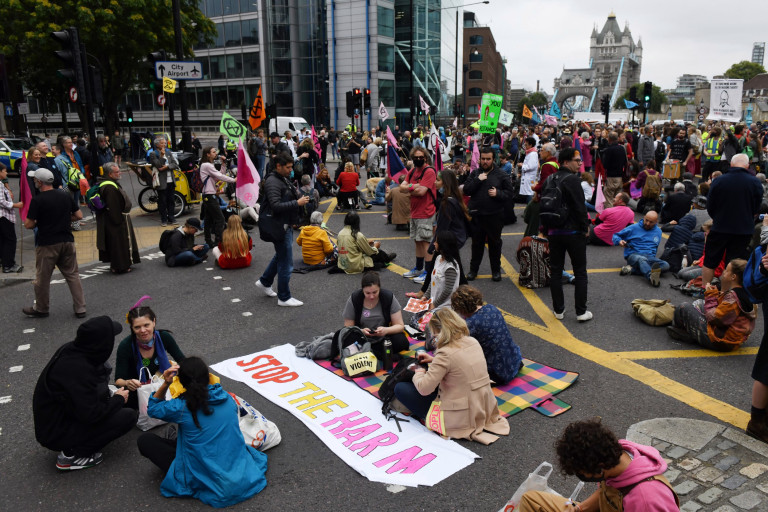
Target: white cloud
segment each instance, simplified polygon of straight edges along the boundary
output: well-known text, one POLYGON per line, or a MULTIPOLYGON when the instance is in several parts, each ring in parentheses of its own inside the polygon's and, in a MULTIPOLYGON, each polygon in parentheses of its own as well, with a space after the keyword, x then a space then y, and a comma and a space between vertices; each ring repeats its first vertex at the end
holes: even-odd
POLYGON ((560 76, 562 69, 587 67, 589 63, 589 39, 594 25, 600 31, 613 8, 621 29, 627 22, 636 44, 641 38, 643 46, 641 81, 649 80, 664 88, 675 88, 677 77, 685 73, 712 76, 721 74, 734 63, 751 59, 752 46, 755 41, 768 41, 768 34, 763 27, 768 15, 768 2, 760 1, 744 4, 716 2, 711 0, 677 1, 608 2, 595 0, 546 0, 490 0, 490 4, 468 6, 465 10, 475 12, 479 22, 491 28, 499 51, 508 61, 508 76, 513 84, 522 84, 528 89, 534 89, 539 78, 541 89, 551 93, 554 79, 560 76))

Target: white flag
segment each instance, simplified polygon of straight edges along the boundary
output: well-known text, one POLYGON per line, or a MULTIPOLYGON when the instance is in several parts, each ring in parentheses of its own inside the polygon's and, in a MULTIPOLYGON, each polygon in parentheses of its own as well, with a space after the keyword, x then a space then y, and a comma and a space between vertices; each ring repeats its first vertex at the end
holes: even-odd
POLYGON ((456 128, 457 128, 458 124, 458 119, 459 118, 455 117, 453 123, 453 127, 456 128))
POLYGON ((509 126, 512 124, 513 118, 513 114, 502 109, 500 113, 499 120, 498 124, 501 125, 505 126, 509 126))
POLYGON ((420 103, 422 109, 425 113, 429 113, 430 110, 429 105, 424 99, 421 95, 419 95, 420 103))
POLYGON ((387 110, 383 102, 381 102, 379 109, 379 116, 382 121, 384 121, 389 118, 389 115, 387 110))

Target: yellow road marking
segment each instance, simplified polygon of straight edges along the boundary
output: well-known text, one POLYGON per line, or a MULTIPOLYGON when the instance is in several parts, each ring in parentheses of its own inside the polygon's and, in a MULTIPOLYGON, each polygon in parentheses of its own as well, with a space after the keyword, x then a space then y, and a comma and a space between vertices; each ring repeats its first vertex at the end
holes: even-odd
POLYGON ((613 352, 614 355, 631 360, 645 360, 658 359, 681 358, 721 357, 728 356, 756 355, 760 347, 743 347, 731 352, 717 352, 710 350, 702 349, 680 350, 642 351, 613 352))

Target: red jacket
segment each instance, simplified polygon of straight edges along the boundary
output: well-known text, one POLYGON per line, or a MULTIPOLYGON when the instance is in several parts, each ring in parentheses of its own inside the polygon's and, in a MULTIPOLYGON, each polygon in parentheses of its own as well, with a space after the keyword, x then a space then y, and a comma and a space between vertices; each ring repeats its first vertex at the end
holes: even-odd
POLYGON ((356 191, 357 187, 360 183, 360 179, 358 174, 354 172, 345 172, 347 171, 341 173, 337 179, 336 183, 340 186, 340 192, 344 192, 347 193, 356 191))

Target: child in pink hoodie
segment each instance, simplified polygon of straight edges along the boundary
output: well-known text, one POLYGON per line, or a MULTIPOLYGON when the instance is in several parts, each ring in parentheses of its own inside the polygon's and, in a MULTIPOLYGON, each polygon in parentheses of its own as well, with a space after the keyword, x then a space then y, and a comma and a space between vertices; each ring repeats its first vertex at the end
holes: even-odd
POLYGON ((615 435, 597 419, 590 419, 569 424, 555 445, 562 471, 566 474, 575 476, 585 482, 600 482, 599 488, 581 503, 566 503, 566 498, 543 492, 531 491, 523 494, 517 512, 547 511, 601 512, 618 509, 617 503, 608 504, 610 500, 622 500, 624 512, 660 512, 679 511, 679 501, 663 474, 668 466, 655 448, 617 439, 615 435))

